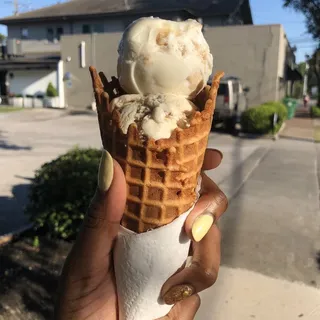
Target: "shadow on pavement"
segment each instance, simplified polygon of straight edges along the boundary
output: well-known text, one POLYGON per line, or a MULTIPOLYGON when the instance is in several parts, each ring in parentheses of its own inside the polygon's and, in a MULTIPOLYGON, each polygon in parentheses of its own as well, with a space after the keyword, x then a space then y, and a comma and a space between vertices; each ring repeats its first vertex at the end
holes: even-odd
POLYGON ((4 136, 3 135, 3 131, 0 131, 0 149, 8 150, 12 150, 16 151, 21 150, 29 150, 33 149, 29 146, 20 146, 15 144, 11 144, 6 141, 4 136))
MULTIPOLYGON (((32 229, 23 233, 11 242, 0 247, 0 319, 13 320, 19 319, 28 320, 46 320, 52 318, 54 302, 58 284, 58 280, 61 269, 65 259, 71 247, 71 243, 47 239, 40 237, 40 246, 34 247, 35 232, 32 229)), ((0 197, 0 236, 19 229, 29 223, 27 218, 24 214, 23 210, 28 200, 28 193, 30 184, 26 183, 17 185, 12 188, 13 197, 7 196, 0 197)), ((30 178, 24 178, 29 182, 30 178)))
POLYGON ((296 113, 295 116, 295 118, 311 118, 311 117, 310 113, 296 113))
POLYGON ((29 184, 20 184, 13 187, 12 190, 13 197, 5 196, 0 196, 0 236, 8 233, 18 229, 24 226, 29 223, 27 218, 24 214, 24 208, 28 200, 28 196, 29 184))
MULTIPOLYGON (((229 265, 234 265, 233 261, 234 259, 234 253, 237 248, 237 244, 236 237, 237 239, 239 221, 242 217, 235 212, 229 211, 229 213, 227 209, 226 215, 233 215, 232 219, 228 219, 226 224, 221 226, 222 234, 222 264, 229 265), (222 231, 227 230, 226 233, 222 231)), ((233 168, 232 183, 234 186, 239 185, 239 182, 244 180, 243 164, 233 168)), ((240 159, 242 151, 243 141, 238 139, 234 141, 232 152, 232 158, 236 159, 240 159)), ((238 191, 234 194, 233 194, 231 200, 229 197, 229 205, 233 198, 237 197, 241 191, 241 186, 238 191)), ((242 198, 238 197, 238 204, 237 208, 240 209, 242 206, 242 198)))
POLYGON ((319 272, 320 270, 320 250, 316 255, 316 260, 318 267, 319 272))

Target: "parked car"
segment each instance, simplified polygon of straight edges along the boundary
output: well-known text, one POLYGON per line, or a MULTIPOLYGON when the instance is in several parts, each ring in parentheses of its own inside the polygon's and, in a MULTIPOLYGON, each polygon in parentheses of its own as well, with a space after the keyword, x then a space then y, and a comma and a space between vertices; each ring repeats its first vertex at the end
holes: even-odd
MULTIPOLYGON (((237 123, 239 123, 241 114, 247 108, 247 104, 246 93, 250 91, 248 87, 244 88, 240 78, 232 76, 226 76, 221 79, 220 84, 218 91, 214 116, 213 125, 219 123, 223 123, 227 130, 234 130, 237 123)), ((212 81, 212 77, 211 76, 207 84, 211 85, 212 81)))

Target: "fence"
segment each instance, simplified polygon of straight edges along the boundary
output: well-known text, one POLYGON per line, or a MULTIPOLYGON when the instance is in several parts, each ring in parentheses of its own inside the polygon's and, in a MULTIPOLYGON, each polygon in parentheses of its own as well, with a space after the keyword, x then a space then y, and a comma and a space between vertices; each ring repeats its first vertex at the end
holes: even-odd
POLYGON ((61 108, 64 106, 60 106, 60 102, 59 97, 42 97, 44 98, 36 97, 16 97, 0 96, 0 105, 5 105, 17 107, 32 108, 41 108, 46 107, 61 108))

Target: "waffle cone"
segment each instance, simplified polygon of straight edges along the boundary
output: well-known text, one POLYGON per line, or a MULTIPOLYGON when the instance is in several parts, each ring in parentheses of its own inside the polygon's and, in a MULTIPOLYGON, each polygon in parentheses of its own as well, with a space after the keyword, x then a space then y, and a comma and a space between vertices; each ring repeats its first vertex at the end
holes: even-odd
POLYGON ((121 166, 124 172, 127 184, 127 201, 123 218, 121 224, 134 232, 141 233, 162 226, 169 223, 192 207, 196 199, 195 191, 203 162, 211 127, 219 81, 223 75, 222 71, 217 73, 213 80, 211 88, 207 86, 199 93, 194 102, 200 111, 195 113, 187 129, 176 128, 169 139, 154 140, 150 138, 142 137, 137 128, 136 124, 131 124, 126 135, 120 129, 120 114, 117 110, 111 111, 109 102, 116 97, 124 93, 115 77, 108 81, 102 72, 98 74, 94 67, 90 67, 90 71, 96 100, 99 124, 103 146, 121 166))

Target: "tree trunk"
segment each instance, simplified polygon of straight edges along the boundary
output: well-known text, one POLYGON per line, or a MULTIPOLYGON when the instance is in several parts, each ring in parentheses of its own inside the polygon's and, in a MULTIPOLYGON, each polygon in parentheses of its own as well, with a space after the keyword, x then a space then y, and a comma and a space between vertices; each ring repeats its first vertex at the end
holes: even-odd
POLYGON ((317 81, 317 107, 319 107, 320 109, 320 75, 317 70, 316 72, 315 70, 315 73, 317 81))

